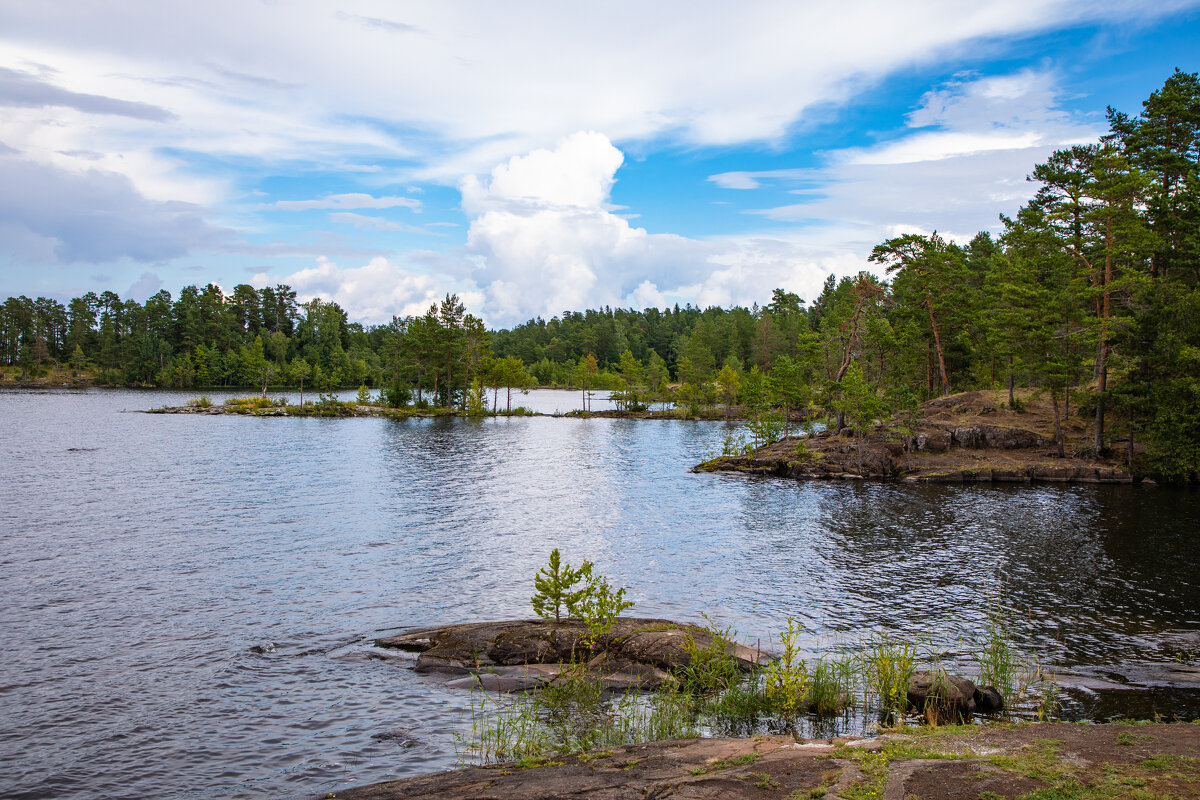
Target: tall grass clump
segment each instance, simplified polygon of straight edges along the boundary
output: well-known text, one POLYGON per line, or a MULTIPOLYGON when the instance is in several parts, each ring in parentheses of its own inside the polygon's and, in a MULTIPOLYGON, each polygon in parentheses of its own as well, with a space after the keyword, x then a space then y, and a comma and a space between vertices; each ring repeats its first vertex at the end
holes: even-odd
POLYGON ((699 696, 711 696, 728 689, 740 682, 743 676, 740 666, 732 654, 736 646, 734 640, 735 635, 730 627, 719 628, 713 620, 705 616, 707 624, 705 629, 709 636, 709 643, 704 646, 698 645, 694 637, 689 631, 683 646, 689 658, 688 663, 676 669, 676 676, 681 690, 689 694, 699 696))
POLYGON ((867 692, 872 695, 881 716, 888 720, 898 721, 903 719, 907 706, 907 693, 910 680, 915 670, 917 650, 915 643, 904 640, 888 632, 878 632, 872 635, 861 655, 862 673, 867 692))
POLYGON ((813 661, 809 670, 810 685, 807 701, 808 710, 820 716, 838 714, 853 706, 858 682, 858 669, 853 657, 845 655, 819 657, 813 661))
POLYGON ((580 670, 574 670, 564 679, 557 679, 537 690, 495 698, 479 688, 474 689, 470 711, 472 724, 470 735, 456 734, 456 749, 461 763, 488 763, 575 753, 632 743, 699 736, 701 732, 696 709, 688 696, 679 692, 663 691, 648 694, 633 690, 609 698, 598 683, 588 680, 580 670))
POLYGON ((979 685, 995 687, 1003 697, 1015 699, 1014 690, 1017 686, 1022 667, 1020 660, 1012 645, 1006 620, 998 609, 992 609, 988 614, 984 638, 974 656, 979 666, 979 685))

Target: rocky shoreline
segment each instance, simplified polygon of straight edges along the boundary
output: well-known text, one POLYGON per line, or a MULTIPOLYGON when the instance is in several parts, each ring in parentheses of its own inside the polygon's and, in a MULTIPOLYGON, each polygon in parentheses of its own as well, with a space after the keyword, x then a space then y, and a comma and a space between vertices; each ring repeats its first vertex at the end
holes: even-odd
MULTIPOLYGON (((878 424, 864 436, 844 427, 839 433, 828 429, 809 437, 790 436, 744 455, 719 457, 695 466, 694 472, 726 471, 802 479, 893 479, 917 482, 959 483, 964 482, 1051 482, 1127 484, 1143 481, 1114 459, 1096 459, 1081 455, 1058 456, 1053 430, 1049 429, 1045 410, 1032 403, 1029 412, 998 411, 987 392, 970 392, 925 403, 920 424, 902 434, 894 423, 878 424)), ((1084 452, 1085 428, 1078 419, 1064 422, 1064 449, 1067 454, 1084 452)))
POLYGON ((1200 724, 1102 725, 1059 723, 1000 723, 891 731, 876 737, 799 740, 784 736, 760 736, 748 739, 689 739, 620 746, 596 752, 454 770, 344 790, 324 795, 339 800, 374 800, 498 798, 517 800, 648 798, 747 798, 848 800, 852 798, 947 800, 1014 800, 1025 796, 1075 798, 1200 797, 1200 724))

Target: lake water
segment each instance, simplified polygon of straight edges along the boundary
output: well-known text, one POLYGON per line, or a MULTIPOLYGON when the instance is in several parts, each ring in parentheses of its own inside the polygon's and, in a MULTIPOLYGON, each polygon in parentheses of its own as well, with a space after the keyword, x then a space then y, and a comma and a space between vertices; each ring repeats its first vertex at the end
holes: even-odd
MULTIPOLYGON (((93 390, 0 392, 0 634, 0 788, 6 798, 300 797, 451 766, 468 696, 406 669, 412 661, 371 659, 371 638, 403 626, 528 616, 533 575, 555 546, 573 563, 589 559, 637 602, 633 614, 702 622, 702 613, 734 627, 743 641, 768 643, 792 616, 803 622, 811 651, 839 646, 881 628, 922 635, 953 664, 979 638, 989 606, 1008 606, 1018 643, 1061 671, 1131 686, 1130 691, 1073 691, 1067 708, 1075 715, 1197 714, 1200 653, 1200 493, 1186 488, 1073 486, 920 486, 884 483, 803 483, 688 472, 726 435, 724 423, 542 418, 402 420, 159 416, 128 412, 184 402, 189 394, 93 390)), ((538 391, 518 402, 550 412, 578 407, 578 393, 538 391)))

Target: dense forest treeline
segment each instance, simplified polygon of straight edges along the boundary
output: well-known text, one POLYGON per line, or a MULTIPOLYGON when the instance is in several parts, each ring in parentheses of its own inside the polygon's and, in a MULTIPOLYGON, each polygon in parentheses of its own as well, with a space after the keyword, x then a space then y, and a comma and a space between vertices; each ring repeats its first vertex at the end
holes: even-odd
POLYGON ((529 321, 510 330, 488 331, 453 295, 419 315, 376 327, 353 323, 337 304, 318 300, 300 304, 290 287, 185 287, 176 299, 163 290, 142 304, 106 292, 73 299, 66 306, 49 299, 9 298, 0 309, 0 362, 32 375, 54 362, 78 371, 95 370, 101 382, 179 387, 305 385, 322 387, 380 385, 391 403, 464 404, 484 386, 568 385, 613 390, 629 409, 662 399, 692 408, 738 404, 751 409, 819 409, 852 426, 890 411, 904 416, 922 399, 976 387, 1007 391, 1009 406, 1020 405, 1014 387, 1032 387, 1048 394, 1061 417, 1087 415, 1092 454, 1103 454, 1122 442, 1133 459, 1135 439, 1144 449, 1141 468, 1165 478, 1195 479, 1200 456, 1200 79, 1177 70, 1134 117, 1109 109, 1110 132, 1098 143, 1057 151, 1028 177, 1038 185, 1036 196, 1009 219, 998 238, 982 232, 964 246, 933 235, 906 234, 878 244, 870 257, 884 272, 829 279, 814 302, 778 289, 765 305, 742 308, 600 309, 529 321))

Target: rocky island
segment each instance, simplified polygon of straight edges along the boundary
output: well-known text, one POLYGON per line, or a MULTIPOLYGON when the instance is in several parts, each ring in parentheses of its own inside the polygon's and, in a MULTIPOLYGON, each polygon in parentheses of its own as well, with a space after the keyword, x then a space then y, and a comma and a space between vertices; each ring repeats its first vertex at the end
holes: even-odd
MULTIPOLYGON (((374 641, 376 646, 420 653, 413 670, 426 673, 446 673, 459 676, 450 683, 467 689, 476 684, 487 690, 509 691, 538 688, 567 671, 583 670, 581 676, 610 690, 640 689, 651 690, 661 687, 675 669, 690 663, 690 650, 710 648, 714 638, 706 628, 659 619, 621 617, 613 621, 611 630, 589 642, 587 626, 579 619, 550 620, 536 619, 471 623, 415 629, 374 641)), ((766 660, 763 652, 730 642, 724 647, 744 672, 766 660)))
POLYGON ((896 479, 925 482, 1020 482, 1043 481, 1128 484, 1140 480, 1128 467, 1140 446, 1126 441, 1122 458, 1094 458, 1088 453, 1086 424, 1079 418, 1060 419, 1061 454, 1053 410, 1048 399, 1028 397, 1020 411, 1004 409, 990 392, 970 391, 924 402, 919 420, 904 427, 894 420, 878 423, 868 430, 827 428, 810 437, 789 436, 745 454, 718 457, 694 467, 696 472, 728 471, 805 479, 896 479))

